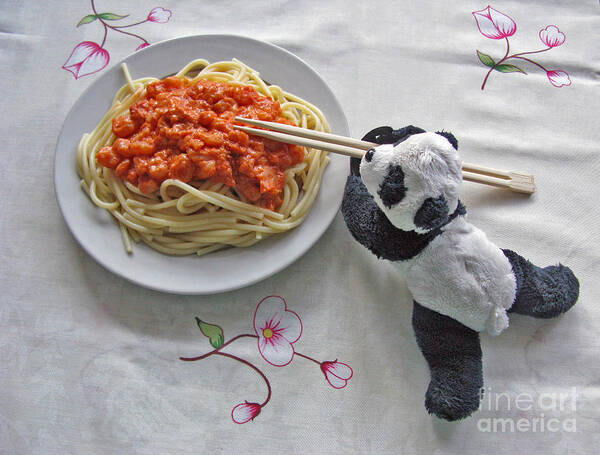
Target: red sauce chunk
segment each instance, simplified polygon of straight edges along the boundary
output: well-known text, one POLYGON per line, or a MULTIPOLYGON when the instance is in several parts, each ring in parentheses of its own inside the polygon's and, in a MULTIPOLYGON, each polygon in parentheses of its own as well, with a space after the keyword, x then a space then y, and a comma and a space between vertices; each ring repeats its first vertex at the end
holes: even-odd
POLYGON ((113 144, 98 151, 97 160, 101 165, 115 170, 116 175, 136 186, 145 194, 156 191, 164 180, 173 179, 188 182, 208 179, 229 186, 252 203, 273 210, 281 206, 285 181, 284 171, 304 160, 304 149, 299 146, 285 144, 249 135, 233 128, 235 116, 292 124, 282 116, 280 104, 260 94, 253 88, 203 80, 193 84, 181 78, 170 77, 147 85, 145 96, 131 107, 129 114, 113 119, 112 129, 117 138, 113 144))

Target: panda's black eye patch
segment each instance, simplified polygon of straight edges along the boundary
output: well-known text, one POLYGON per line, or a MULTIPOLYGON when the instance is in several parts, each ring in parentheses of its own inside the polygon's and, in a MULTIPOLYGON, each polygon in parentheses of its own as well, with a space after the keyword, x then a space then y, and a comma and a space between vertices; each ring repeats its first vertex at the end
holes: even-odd
POLYGON ((390 165, 386 176, 381 184, 378 191, 379 196, 386 207, 390 208, 401 201, 405 196, 407 188, 404 185, 404 173, 402 169, 399 165, 390 165))

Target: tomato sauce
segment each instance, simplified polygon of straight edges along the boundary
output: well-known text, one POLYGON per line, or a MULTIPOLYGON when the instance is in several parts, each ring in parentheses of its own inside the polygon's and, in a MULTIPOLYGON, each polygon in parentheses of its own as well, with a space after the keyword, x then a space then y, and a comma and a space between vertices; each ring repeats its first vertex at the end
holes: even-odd
POLYGON ((253 88, 203 80, 193 84, 178 77, 171 77, 147 85, 145 96, 133 105, 128 114, 113 119, 112 129, 117 138, 112 146, 102 148, 97 154, 98 164, 115 170, 117 176, 135 185, 145 194, 155 192, 165 179, 175 179, 186 182, 208 179, 228 185, 251 202, 272 210, 277 209, 281 204, 286 170, 304 160, 304 149, 299 146, 285 144, 249 135, 233 128, 235 116, 292 124, 281 115, 281 104, 260 94, 253 88))

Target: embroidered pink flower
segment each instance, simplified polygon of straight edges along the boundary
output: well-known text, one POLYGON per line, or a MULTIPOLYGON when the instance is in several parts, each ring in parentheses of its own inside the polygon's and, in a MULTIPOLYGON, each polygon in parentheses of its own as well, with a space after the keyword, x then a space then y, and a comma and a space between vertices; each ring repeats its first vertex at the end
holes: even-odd
POLYGON ((258 348, 263 358, 269 363, 275 366, 284 366, 290 363, 294 355, 294 349, 292 345, 300 338, 302 330, 302 324, 300 318, 295 312, 288 310, 284 299, 278 296, 270 296, 263 299, 257 306, 254 317, 254 329, 258 337, 258 348))
POLYGON ((569 77, 568 73, 558 70, 551 70, 547 72, 547 76, 551 84, 556 87, 568 86, 571 85, 571 81, 569 77))
POLYGON ((110 57, 109 53, 95 42, 85 41, 78 44, 74 49, 62 68, 72 73, 75 79, 100 71, 109 63, 110 57))
POLYGON ((562 45, 565 41, 565 36, 556 25, 550 25, 540 31, 539 34, 540 40, 550 48, 556 47, 562 45))
POLYGON ((146 47, 150 46, 150 44, 146 42, 145 42, 141 44, 136 48, 136 51, 138 51, 146 47))
POLYGON ((516 22, 508 16, 492 8, 488 4, 488 7, 479 11, 472 12, 476 20, 480 32, 485 36, 491 39, 502 39, 513 35, 516 31, 516 22))
POLYGON ((320 367, 330 385, 335 388, 338 389, 344 388, 353 375, 353 370, 348 364, 336 361, 325 361, 321 363, 320 367))
POLYGON ((261 405, 254 403, 250 403, 246 402, 237 405, 233 408, 232 413, 232 418, 235 423, 239 424, 243 424, 253 419, 260 413, 261 409, 261 405))
POLYGON ((147 20, 152 22, 159 23, 164 23, 168 22, 172 14, 170 10, 160 7, 154 7, 147 16, 147 20))

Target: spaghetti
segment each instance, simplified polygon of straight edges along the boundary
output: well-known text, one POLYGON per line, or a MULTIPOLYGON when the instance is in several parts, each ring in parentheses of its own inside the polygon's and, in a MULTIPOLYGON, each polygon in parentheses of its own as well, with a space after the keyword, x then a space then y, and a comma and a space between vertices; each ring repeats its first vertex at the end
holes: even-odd
MULTIPOLYGON (((111 107, 93 131, 83 135, 77 150, 77 168, 82 188, 94 204, 108 211, 118 221, 124 246, 128 253, 132 253, 132 241, 145 243, 159 252, 172 255, 205 254, 230 246, 247 247, 273 234, 287 231, 301 224, 307 215, 318 193, 322 176, 329 161, 327 153, 307 148, 303 159, 285 170, 282 179, 282 191, 276 205, 250 203, 247 194, 217 178, 197 179, 186 182, 176 178, 166 178, 150 192, 135 181, 121 178, 109 167, 98 164, 98 153, 102 154, 118 140, 113 131, 113 120, 128 114, 131 108, 146 95, 148 85, 159 80, 154 78, 132 79, 126 65, 122 65, 127 82, 116 94, 111 107)), ((188 86, 206 81, 226 84, 235 87, 251 87, 263 96, 279 103, 283 119, 300 127, 329 132, 328 122, 317 107, 262 80, 259 73, 237 60, 213 63, 200 59, 190 62, 174 76, 185 80, 188 86)))

